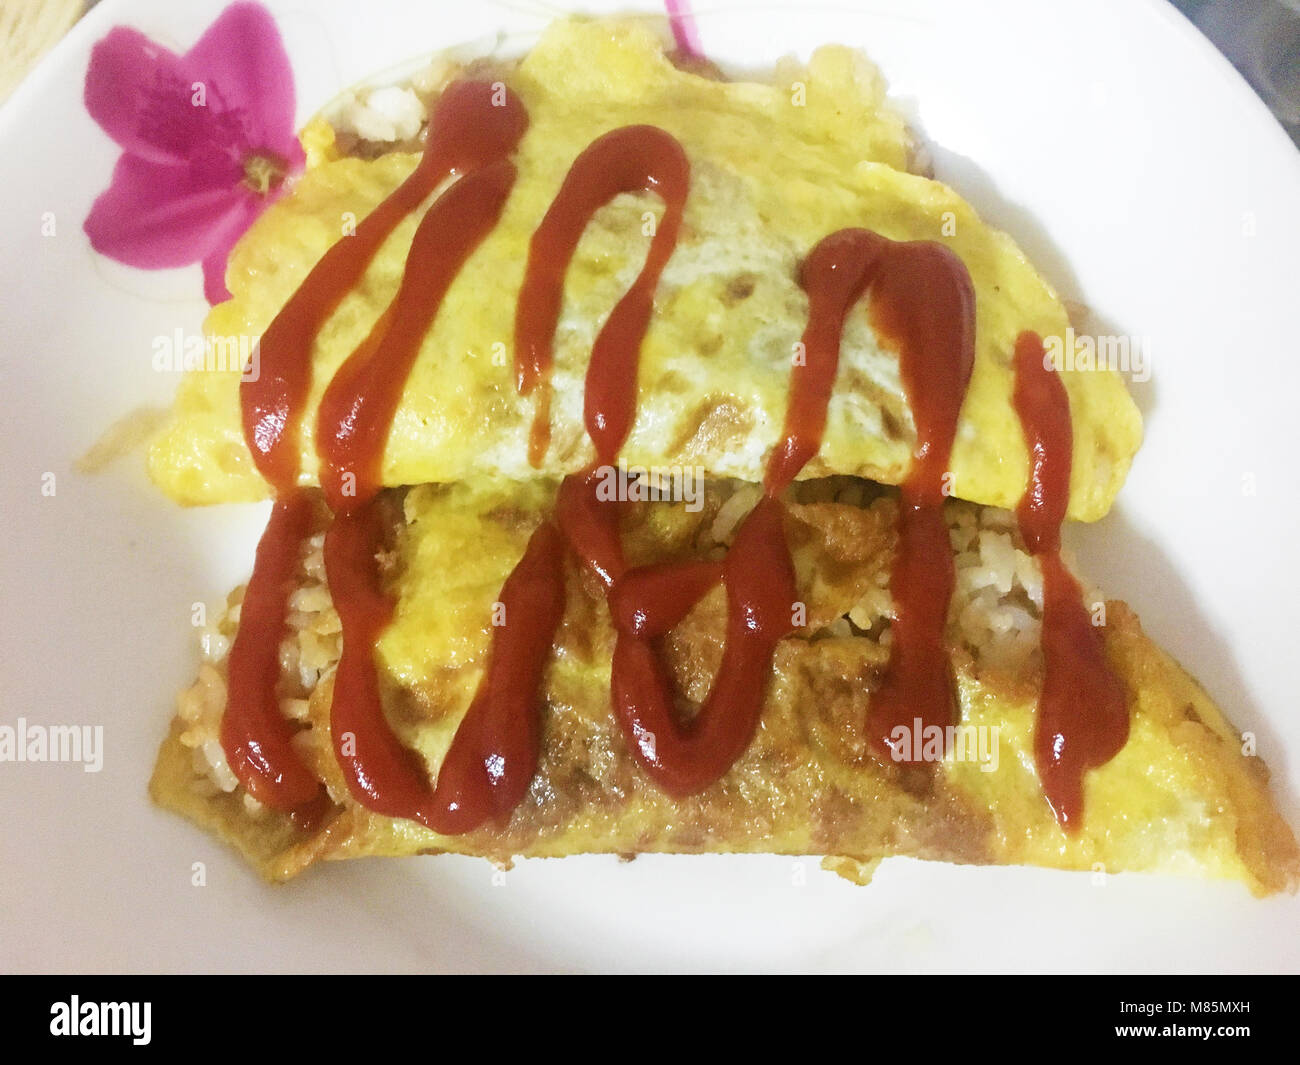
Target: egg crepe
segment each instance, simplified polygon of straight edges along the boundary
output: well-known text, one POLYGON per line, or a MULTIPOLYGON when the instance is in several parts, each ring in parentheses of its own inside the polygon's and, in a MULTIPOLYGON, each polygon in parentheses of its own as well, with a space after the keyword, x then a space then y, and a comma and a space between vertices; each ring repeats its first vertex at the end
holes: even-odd
MULTIPOLYGON (((575 157, 598 135, 628 124, 651 123, 678 138, 691 164, 691 184, 681 236, 657 289, 651 325, 640 350, 638 416, 621 455, 630 466, 691 466, 715 476, 757 481, 780 432, 791 368, 809 309, 798 265, 822 236, 841 227, 864 226, 892 239, 941 241, 964 261, 976 291, 976 359, 952 454, 950 493, 962 499, 1012 508, 1023 491, 1029 460, 1011 405, 1011 352, 1021 330, 1065 338, 1069 323, 1061 301, 1007 235, 991 228, 948 186, 906 171, 911 143, 902 120, 886 105, 880 77, 864 59, 844 48, 823 47, 805 68, 788 68, 771 84, 715 81, 677 68, 652 32, 641 23, 557 22, 521 62, 501 75, 526 107, 531 124, 512 158, 519 173, 501 219, 452 284, 406 384, 382 460, 382 483, 391 486, 471 480, 485 476, 552 478, 584 468, 593 456, 582 423, 583 379, 595 335, 640 268, 663 207, 655 196, 622 194, 594 216, 568 272, 556 337, 551 445, 540 467, 530 466, 527 445, 534 400, 515 393, 513 321, 530 239, 575 157)), ((310 144, 317 164, 252 227, 233 253, 227 277, 233 299, 213 309, 206 326, 209 341, 223 348, 259 337, 321 256, 411 173, 419 156, 399 151, 373 159, 332 159, 328 133, 318 128, 310 144)), ((822 447, 802 475, 852 474, 895 485, 906 475, 917 438, 893 351, 876 336, 863 314, 848 323, 822 447)), ((243 439, 237 367, 186 374, 173 413, 150 449, 152 478, 173 498, 186 504, 254 500, 269 494, 243 439)), ((1065 368, 1074 432, 1070 516, 1089 521, 1107 512, 1140 441, 1140 417, 1114 370, 1065 368)), ((313 382, 300 435, 302 482, 316 480, 315 411, 326 385, 394 298, 418 218, 399 226, 321 332, 312 350, 313 382)))
MULTIPOLYGON (((948 647, 958 682, 961 726, 975 729, 965 758, 953 748, 938 766, 885 765, 868 754, 862 721, 888 656, 890 602, 888 580, 896 536, 896 499, 840 478, 798 486, 786 527, 808 623, 779 646, 757 737, 731 771, 700 795, 673 799, 640 772, 610 711, 610 669, 614 632, 601 590, 573 563, 566 573, 566 610, 543 681, 543 754, 528 794, 506 822, 457 836, 439 835, 416 822, 377 815, 351 799, 328 738, 332 677, 338 652, 337 621, 309 545, 295 600, 303 625, 283 649, 285 706, 305 726, 294 742, 339 808, 328 822, 306 834, 214 773, 208 761, 222 712, 224 664, 218 659, 181 699, 180 714, 162 748, 150 790, 156 800, 219 833, 271 879, 288 879, 318 860, 447 852, 481 855, 506 864, 515 857, 581 854, 748 852, 841 857, 851 871, 894 854, 960 863, 1037 865, 1063 869, 1180 873, 1240 880, 1258 895, 1293 888, 1300 874, 1300 851, 1267 793, 1268 772, 1198 684, 1145 636, 1134 614, 1122 602, 1106 602, 1105 646, 1109 663, 1124 685, 1133 719, 1129 740, 1118 756, 1087 776, 1085 821, 1077 834, 1061 830, 1043 797, 1030 741, 1042 675, 1034 569, 1009 514, 950 502, 948 516, 961 577, 949 616, 948 647), (1013 554, 1017 576, 991 598, 982 584, 994 544, 1013 554), (1023 612, 1015 632, 1000 622, 1023 612)), ((553 484, 498 482, 411 490, 394 533, 387 583, 398 604, 394 621, 376 648, 388 721, 435 776, 482 677, 499 590, 552 501, 553 484)), ((752 486, 714 483, 696 512, 676 503, 630 503, 622 530, 630 564, 715 555, 726 548, 735 518, 755 498, 752 486)), ((721 589, 714 589, 664 641, 665 660, 686 700, 702 701, 718 666, 726 608, 721 589)))
MULTIPOLYGON (((918 436, 894 346, 876 335, 867 314, 849 314, 820 447, 782 498, 802 617, 776 645, 756 736, 727 772, 692 795, 669 794, 642 771, 610 706, 615 635, 605 590, 573 556, 563 559, 562 616, 540 682, 541 756, 524 798, 507 816, 452 836, 355 799, 330 736, 343 629, 324 569, 315 415, 326 386, 388 308, 401 281, 420 212, 398 225, 316 337, 298 447, 299 495, 318 501, 317 528, 302 546, 274 693, 298 760, 326 788, 328 811, 306 822, 258 801, 232 769, 223 746, 229 646, 239 631, 243 590, 232 594, 194 685, 183 693, 150 786, 155 800, 222 835, 270 879, 288 879, 319 860, 448 851, 509 863, 515 856, 730 852, 822 855, 860 879, 884 856, 1090 870, 1186 873, 1239 880, 1258 895, 1296 887, 1300 866, 1295 838, 1269 798, 1267 768, 1195 681, 1145 636, 1131 610, 1090 591, 1085 599, 1129 714, 1120 752, 1086 774, 1083 824, 1063 829, 1043 793, 1033 738, 1045 687, 1043 571, 1011 514, 1031 478, 1026 433, 1013 401, 1018 337, 1065 338, 1070 327, 1062 302, 1007 236, 985 225, 954 191, 917 173, 912 142, 873 68, 857 54, 831 46, 765 84, 721 81, 677 66, 643 23, 557 22, 520 63, 486 66, 525 106, 530 124, 510 159, 518 174, 499 220, 456 275, 420 345, 381 455, 389 540, 378 559, 393 615, 372 648, 384 721, 430 782, 438 781, 487 671, 499 598, 537 529, 554 516, 558 480, 593 462, 583 408, 584 380, 595 336, 638 273, 665 209, 654 195, 621 194, 595 213, 566 272, 556 339, 549 449, 535 465, 528 454, 534 400, 515 391, 514 318, 531 239, 577 155, 609 130, 644 123, 677 138, 691 166, 682 229, 659 282, 640 354, 636 419, 618 457, 627 467, 685 471, 702 487, 698 506, 645 500, 622 504, 621 537, 629 566, 720 560, 762 493, 758 485, 779 438, 810 309, 800 267, 825 234, 857 226, 894 241, 936 241, 961 259, 974 290, 974 358, 946 473, 944 511, 957 572, 942 638, 958 698, 955 733, 928 764, 891 763, 870 750, 863 722, 887 672, 900 612, 891 577, 900 547, 900 486, 913 466, 918 436)), ((227 277, 233 299, 213 309, 205 331, 220 349, 261 335, 322 256, 392 193, 418 163, 412 150, 354 152, 322 121, 304 131, 311 167, 235 248, 227 277)), ((150 449, 151 475, 183 504, 261 499, 269 492, 244 441, 237 368, 186 374, 174 410, 150 449)), ((1120 377, 1109 368, 1056 367, 1069 407, 1068 516, 1091 521, 1109 509, 1140 440, 1140 419, 1120 377)), ((729 619, 725 590, 715 586, 658 642, 685 720, 697 713, 718 673, 729 619)))

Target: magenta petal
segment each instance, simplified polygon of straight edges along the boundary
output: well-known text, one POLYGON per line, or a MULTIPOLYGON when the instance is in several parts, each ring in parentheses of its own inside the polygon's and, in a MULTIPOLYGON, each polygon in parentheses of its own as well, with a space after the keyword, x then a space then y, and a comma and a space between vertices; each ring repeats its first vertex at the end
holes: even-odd
POLYGON ((698 59, 705 58, 689 0, 666 0, 665 4, 676 45, 681 52, 688 56, 698 59))
POLYGON ((271 15, 260 4, 244 2, 229 5, 181 61, 191 80, 205 82, 209 107, 239 119, 245 149, 271 149, 286 157, 295 169, 302 164, 301 150, 295 135, 295 93, 291 67, 279 31, 271 15))
POLYGON ((117 27, 93 47, 84 87, 84 103, 92 118, 126 151, 155 163, 181 163, 195 158, 195 148, 208 140, 204 129, 209 117, 203 109, 192 105, 191 81, 182 69, 180 58, 133 29, 117 27))
POLYGON ((141 269, 161 269, 202 262, 207 296, 214 303, 228 296, 223 279, 230 250, 258 214, 284 191, 284 180, 302 169, 306 159, 294 132, 295 102, 292 72, 278 31, 269 13, 257 3, 239 2, 227 8, 193 48, 181 58, 134 30, 117 27, 94 47, 85 82, 85 103, 89 113, 125 151, 115 167, 112 184, 98 199, 84 225, 93 247, 104 255, 141 269), (260 155, 258 174, 274 173, 271 192, 260 195, 247 183, 251 159, 260 155))
POLYGON ((164 166, 127 154, 118 159, 110 186, 96 201, 83 227, 96 251, 128 265, 148 269, 175 267, 197 262, 209 255, 222 241, 231 221, 245 221, 244 195, 239 186, 213 185, 184 167, 164 166))
POLYGON ((231 298, 225 280, 228 258, 233 248, 262 209, 264 205, 248 198, 244 198, 240 211, 234 212, 220 230, 215 232, 216 244, 212 251, 202 261, 204 280, 205 296, 209 304, 214 305, 231 298))
POLYGON ((231 294, 225 282, 225 277, 230 248, 227 248, 204 259, 202 265, 204 281, 204 294, 209 305, 214 306, 231 298, 231 294))

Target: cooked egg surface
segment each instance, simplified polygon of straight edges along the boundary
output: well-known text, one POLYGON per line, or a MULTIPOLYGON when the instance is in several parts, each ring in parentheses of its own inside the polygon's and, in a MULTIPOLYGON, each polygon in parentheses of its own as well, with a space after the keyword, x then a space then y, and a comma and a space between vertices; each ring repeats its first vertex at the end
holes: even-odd
MULTIPOLYGON (((952 495, 979 502, 1014 507, 1025 487, 1029 460, 1012 403, 1012 347, 1021 330, 1064 337, 1068 322, 1062 303, 1006 235, 987 226, 951 188, 905 171, 910 145, 904 123, 885 103, 882 80, 865 58, 842 47, 823 47, 805 68, 786 68, 777 84, 719 82, 678 70, 665 55, 660 39, 642 23, 565 21, 555 24, 506 80, 528 109, 531 123, 515 157, 519 177, 501 220, 454 282, 423 344, 390 433, 382 470, 386 485, 460 481, 488 475, 552 478, 584 467, 593 456, 582 425, 583 377, 595 335, 640 268, 662 206, 655 196, 622 195, 595 214, 569 270, 556 338, 551 446, 542 469, 532 469, 526 453, 533 401, 517 396, 513 381, 512 325, 530 239, 576 156, 601 133, 644 122, 673 133, 689 156, 693 176, 680 242, 662 277, 640 359, 638 417, 622 454, 630 465, 701 467, 707 474, 758 481, 783 423, 793 356, 806 322, 807 300, 797 282, 800 261, 821 238, 842 227, 867 227, 895 240, 940 240, 962 258, 972 277, 977 297, 976 360, 951 459, 952 495)), ((252 228, 232 254, 227 278, 234 298, 212 310, 205 329, 214 338, 259 336, 330 245, 389 194, 414 167, 417 156, 398 152, 374 160, 332 159, 318 123, 309 129, 314 165, 252 228)), ((849 316, 822 449, 803 474, 847 473, 898 484, 909 470, 916 435, 899 378, 897 355, 878 340, 861 305, 849 316)), ((171 417, 152 445, 149 469, 161 488, 183 504, 249 500, 268 494, 242 438, 236 372, 187 373, 171 417)), ((1066 370, 1075 438, 1069 515, 1090 521, 1104 514, 1122 483, 1141 436, 1140 419, 1119 375, 1109 370, 1066 370)), ((312 352, 314 381, 301 435, 303 482, 315 480, 315 408, 324 387, 396 294, 417 217, 396 229, 358 286, 325 325, 312 352)))
MULTIPOLYGON (((1118 756, 1086 777, 1086 815, 1079 835, 1063 832, 1044 799, 1034 761, 1033 733, 1042 665, 1010 672, 983 665, 953 650, 961 724, 986 730, 989 757, 944 760, 933 796, 910 795, 895 776, 864 755, 861 723, 871 696, 863 678, 877 677, 889 652, 869 637, 810 638, 811 632, 849 609, 876 568, 889 566, 895 535, 893 509, 792 505, 786 527, 811 625, 780 644, 758 736, 725 778, 698 797, 678 800, 661 793, 632 765, 610 710, 609 685, 614 633, 601 597, 584 590, 575 566, 541 701, 547 733, 543 771, 503 837, 510 844, 534 839, 535 854, 685 846, 692 825, 711 825, 716 835, 700 848, 849 854, 941 851, 957 860, 1032 864, 1072 869, 1141 870, 1243 879, 1258 889, 1272 847, 1287 851, 1285 827, 1271 807, 1255 759, 1241 757, 1239 737, 1198 685, 1145 637, 1128 607, 1111 602, 1106 651, 1130 696, 1132 735, 1118 756), (572 804, 582 812, 571 824, 562 820, 572 804)), ((397 600, 396 617, 376 648, 392 721, 405 743, 421 752, 434 778, 484 673, 500 584, 521 556, 529 536, 548 511, 552 485, 495 483, 424 487, 408 494, 392 592, 397 600)), ((684 620, 664 646, 665 659, 685 697, 702 703, 719 660, 726 607, 719 588, 684 620)), ((641 505, 624 524, 625 543, 632 563, 688 556, 711 520, 672 503, 641 505)), ((369 820, 359 852, 406 853, 430 847, 469 851, 502 843, 491 831, 467 840, 441 837, 410 821, 369 820)), ((327 700, 315 709, 327 723, 327 700)))

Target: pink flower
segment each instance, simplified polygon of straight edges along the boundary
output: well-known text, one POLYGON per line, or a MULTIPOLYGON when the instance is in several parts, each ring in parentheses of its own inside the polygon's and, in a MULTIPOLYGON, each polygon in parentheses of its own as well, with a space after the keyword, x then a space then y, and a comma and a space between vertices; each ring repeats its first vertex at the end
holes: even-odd
POLYGON ((256 217, 282 193, 287 179, 301 171, 305 160, 294 131, 295 100, 292 73, 279 33, 270 14, 257 3, 232 3, 189 51, 179 57, 131 28, 116 27, 94 47, 85 80, 84 101, 89 114, 122 149, 109 188, 97 199, 84 226, 93 247, 103 255, 141 269, 161 269, 202 262, 207 300, 213 304, 230 297, 223 278, 230 250, 256 217))

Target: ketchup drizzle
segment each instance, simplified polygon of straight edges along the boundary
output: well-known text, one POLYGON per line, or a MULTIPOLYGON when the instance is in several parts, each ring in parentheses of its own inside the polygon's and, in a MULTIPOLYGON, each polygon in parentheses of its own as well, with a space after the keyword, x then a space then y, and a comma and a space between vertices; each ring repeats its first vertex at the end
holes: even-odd
MULTIPOLYGON (((322 326, 361 277, 386 237, 447 178, 485 167, 508 156, 528 125, 523 105, 509 92, 498 95, 491 82, 467 81, 448 86, 434 110, 426 150, 413 173, 359 224, 354 234, 333 244, 266 330, 260 342, 260 375, 242 382, 240 392, 245 438, 261 473, 277 492, 277 504, 261 543, 229 661, 229 696, 222 726, 221 741, 233 771, 254 797, 277 809, 294 812, 297 823, 308 825, 319 819, 326 793, 288 743, 294 729, 279 712, 275 693, 279 643, 285 632, 288 601, 300 543, 310 527, 311 502, 297 485, 300 472, 298 429, 311 381, 311 348, 322 326)), ((472 186, 470 191, 496 192, 510 174, 494 174, 472 186)), ((363 521, 358 529, 348 526, 334 539, 337 558, 340 540, 362 538, 367 530, 363 521)), ((367 445, 382 452, 384 441, 371 424, 367 445)), ((362 348, 378 346, 382 323, 362 348)), ((376 459, 356 463, 365 473, 378 464, 376 459)), ((341 488, 331 494, 337 504, 348 498, 341 488)), ((329 580, 349 581, 335 570, 329 580)), ((381 321, 389 323, 395 315, 391 308, 381 321)), ((353 688, 343 676, 345 693, 353 688)))
MULTIPOLYGON (((819 449, 838 365, 844 321, 849 309, 869 289, 869 316, 876 333, 899 353, 901 374, 918 433, 913 466, 901 489, 898 546, 890 584, 896 607, 890 663, 880 689, 873 694, 866 727, 875 752, 892 758, 891 735, 897 727, 953 723, 956 700, 943 633, 955 576, 947 528, 942 516, 943 479, 974 358, 974 291, 963 262, 945 247, 933 242, 896 242, 864 229, 845 229, 825 237, 806 258, 800 278, 809 298, 809 321, 802 339, 804 362, 796 364, 783 440, 771 458, 766 481, 769 494, 783 490, 819 449)), ((911 748, 917 754, 921 748, 918 736, 911 748)))
POLYGON ((443 761, 434 788, 422 758, 403 745, 384 719, 373 647, 393 616, 393 602, 383 589, 375 558, 391 525, 379 498, 335 520, 326 535, 326 562, 344 631, 344 651, 336 672, 331 715, 333 746, 353 797, 369 809, 388 816, 413 819, 442 834, 464 833, 491 819, 505 818, 524 796, 535 773, 540 750, 540 721, 536 706, 537 693, 564 605, 562 541, 553 523, 545 522, 533 533, 523 557, 501 589, 506 624, 494 629, 486 673, 443 761))
MULTIPOLYGON (((516 176, 508 158, 527 123, 513 96, 505 95, 508 115, 501 136, 482 138, 468 165, 475 166, 437 199, 417 228, 396 300, 329 384, 318 411, 318 448, 322 461, 321 486, 337 516, 325 536, 326 567, 342 621, 344 650, 336 674, 331 719, 333 746, 354 799, 387 816, 412 818, 443 834, 461 833, 509 813, 525 793, 536 770, 540 742, 536 695, 564 605, 563 572, 558 533, 550 522, 540 525, 501 593, 507 624, 493 629, 485 674, 432 786, 419 755, 403 746, 384 717, 374 656, 375 643, 392 618, 393 603, 383 590, 377 557, 388 522, 379 496, 382 458, 392 421, 420 346, 450 286, 468 258, 497 223, 516 176)), ((481 93, 469 97, 471 107, 491 113, 481 93)))
POLYGON ((890 243, 883 238, 862 229, 845 229, 826 236, 812 249, 801 266, 799 281, 809 300, 808 319, 793 366, 782 439, 768 460, 764 487, 771 496, 783 492, 820 448, 830 400, 838 370, 842 331, 849 310, 865 291, 890 243))
POLYGON ((311 525, 312 505, 307 494, 295 491, 278 500, 257 549, 255 565, 241 606, 238 629, 229 654, 227 707, 222 719, 220 740, 231 769, 256 800, 277 810, 288 811, 312 803, 322 791, 320 783, 303 764, 290 744, 295 728, 280 710, 276 689, 280 668, 279 647, 287 633, 286 616, 298 564, 300 545, 311 525))
POLYGON ((868 736, 878 753, 893 759, 901 752, 891 743, 898 727, 912 729, 919 718, 923 736, 913 736, 910 761, 919 760, 925 729, 956 723, 956 694, 944 637, 949 602, 955 585, 955 571, 950 540, 943 514, 944 482, 961 409, 974 363, 975 297, 969 274, 959 257, 939 243, 919 242, 892 245, 873 287, 870 309, 874 330, 899 352, 902 379, 917 432, 913 465, 900 490, 899 539, 890 585, 895 605, 891 659, 880 688, 873 695, 868 717, 868 736))
POLYGON ((417 818, 436 831, 449 835, 469 831, 489 819, 505 820, 526 794, 538 767, 541 739, 541 720, 537 702, 545 667, 564 608, 563 539, 554 524, 546 520, 533 532, 523 557, 504 584, 500 596, 507 623, 494 629, 488 670, 440 768, 431 807, 417 813, 417 818))
POLYGON ((593 466, 563 482, 556 514, 569 545, 606 586, 618 635, 612 665, 611 693, 615 715, 628 736, 634 757, 657 783, 672 794, 689 794, 707 787, 725 773, 753 739, 776 643, 790 632, 795 574, 785 544, 780 503, 766 499, 743 523, 725 564, 672 563, 626 571, 619 534, 619 507, 594 497, 598 468, 614 463, 635 419, 639 353, 652 313, 655 287, 676 244, 689 183, 689 163, 673 136, 651 126, 630 126, 603 135, 577 158, 533 239, 516 319, 517 386, 522 394, 539 392, 530 444, 530 461, 540 465, 549 439, 549 373, 565 273, 584 230, 598 208, 620 192, 655 191, 666 204, 641 273, 612 311, 594 344, 586 377, 584 423, 597 455, 593 466), (728 629, 722 664, 705 703, 687 724, 676 715, 671 684, 652 639, 672 628, 719 579, 728 589, 728 629))
POLYGON ((469 81, 450 84, 439 100, 432 116, 426 149, 418 166, 396 190, 361 221, 352 235, 333 243, 261 337, 259 377, 241 382, 244 434, 261 474, 281 493, 295 487, 299 474, 298 426, 311 382, 311 350, 319 330, 361 278, 376 253, 392 231, 446 179, 508 156, 527 127, 527 115, 518 100, 508 93, 495 106, 491 82, 469 81))
POLYGON ((614 588, 613 618, 618 632, 613 658, 611 692, 615 714, 630 742, 634 758, 663 790, 676 797, 700 792, 721 778, 747 749, 757 729, 777 643, 794 630, 795 575, 784 532, 784 508, 778 499, 766 495, 742 522, 719 573, 727 596, 727 628, 722 660, 705 702, 688 722, 682 722, 675 709, 672 683, 652 638, 670 630, 718 579, 718 573, 695 561, 630 570, 614 588))
POLYGON ((657 192, 666 209, 656 228, 641 272, 613 310, 593 345, 587 378, 584 416, 588 433, 596 447, 598 464, 613 462, 635 418, 638 352, 653 310, 653 296, 661 274, 676 245, 689 184, 689 163, 679 143, 670 134, 654 126, 639 125, 620 128, 599 137, 575 159, 556 197, 533 236, 517 309, 515 345, 518 392, 525 396, 538 392, 528 455, 533 466, 540 466, 549 443, 550 373, 553 361, 553 342, 561 305, 565 273, 588 223, 597 210, 619 193, 657 192))
MULTIPOLYGON (((866 293, 875 333, 896 350, 918 437, 912 468, 901 489, 899 540, 891 584, 897 611, 890 664, 867 718, 872 750, 889 755, 895 727, 953 723, 957 704, 943 633, 955 575, 943 512, 944 478, 974 357, 974 292, 963 262, 939 243, 894 241, 862 229, 841 230, 821 240, 801 268, 810 314, 793 371, 783 433, 765 469, 763 497, 741 524, 723 562, 667 562, 628 570, 619 533, 621 505, 596 498, 597 473, 616 460, 636 418, 638 362, 660 277, 676 246, 689 184, 689 162, 673 136, 652 126, 629 126, 601 136, 577 157, 532 240, 515 325, 517 389, 536 398, 528 457, 538 467, 549 445, 550 376, 565 273, 594 212, 620 192, 655 191, 665 207, 640 274, 614 308, 594 344, 586 377, 584 423, 597 455, 592 467, 561 482, 554 517, 538 526, 500 594, 507 624, 493 630, 487 670, 432 785, 421 756, 404 746, 384 718, 373 648, 395 611, 377 563, 393 520, 380 491, 382 454, 407 378, 444 295, 467 258, 497 223, 516 176, 508 159, 528 125, 522 104, 481 81, 450 85, 435 110, 426 152, 411 176, 317 264, 262 338, 262 376, 240 387, 245 434, 258 467, 279 495, 259 550, 230 659, 230 699, 221 737, 232 767, 256 799, 310 822, 324 799, 322 786, 291 750, 293 727, 279 712, 274 685, 298 550, 311 524, 311 500, 299 487, 298 425, 310 385, 311 351, 316 335, 397 225, 448 178, 459 178, 430 207, 416 232, 397 297, 324 391, 318 418, 321 487, 336 516, 325 535, 326 567, 345 636, 330 713, 335 752, 354 798, 369 809, 453 835, 508 816, 526 794, 540 756, 539 688, 564 606, 564 552, 571 549, 603 584, 617 635, 612 667, 611 704, 638 763, 666 792, 680 796, 706 789, 728 771, 755 736, 777 643, 792 632, 796 587, 781 496, 821 446, 847 312, 866 293), (727 627, 722 662, 705 703, 683 722, 658 644, 719 581, 727 594, 727 627)), ((1067 504, 1071 445, 1068 403, 1060 381, 1043 367, 1041 340, 1027 332, 1016 345, 1016 405, 1033 458, 1032 478, 1019 511, 1026 542, 1043 563, 1046 678, 1035 744, 1045 792, 1063 826, 1077 828, 1083 772, 1115 755, 1128 734, 1123 689, 1105 667, 1103 645, 1059 556, 1059 529, 1067 504)))
POLYGON ((502 158, 464 176, 439 197, 425 215, 416 231, 396 298, 369 335, 332 378, 321 399, 318 414, 317 450, 321 458, 320 483, 329 506, 337 513, 347 512, 371 499, 381 488, 381 465, 386 442, 405 384, 424 338, 447 291, 468 258, 495 225, 515 180, 515 168, 502 158))
POLYGON ((1130 725, 1126 691, 1107 663, 1101 630, 1092 624, 1078 583, 1060 557, 1060 529, 1067 511, 1072 460, 1072 432, 1068 396, 1056 372, 1046 363, 1043 343, 1036 333, 1025 331, 1016 343, 1014 404, 1028 445, 1031 469, 1028 486, 1016 512, 1027 548, 1041 561, 1043 577, 1042 645, 1045 675, 1035 729, 1035 756, 1044 793, 1059 822, 1068 831, 1077 831, 1081 823, 1084 773, 1113 759, 1126 743, 1130 725))

